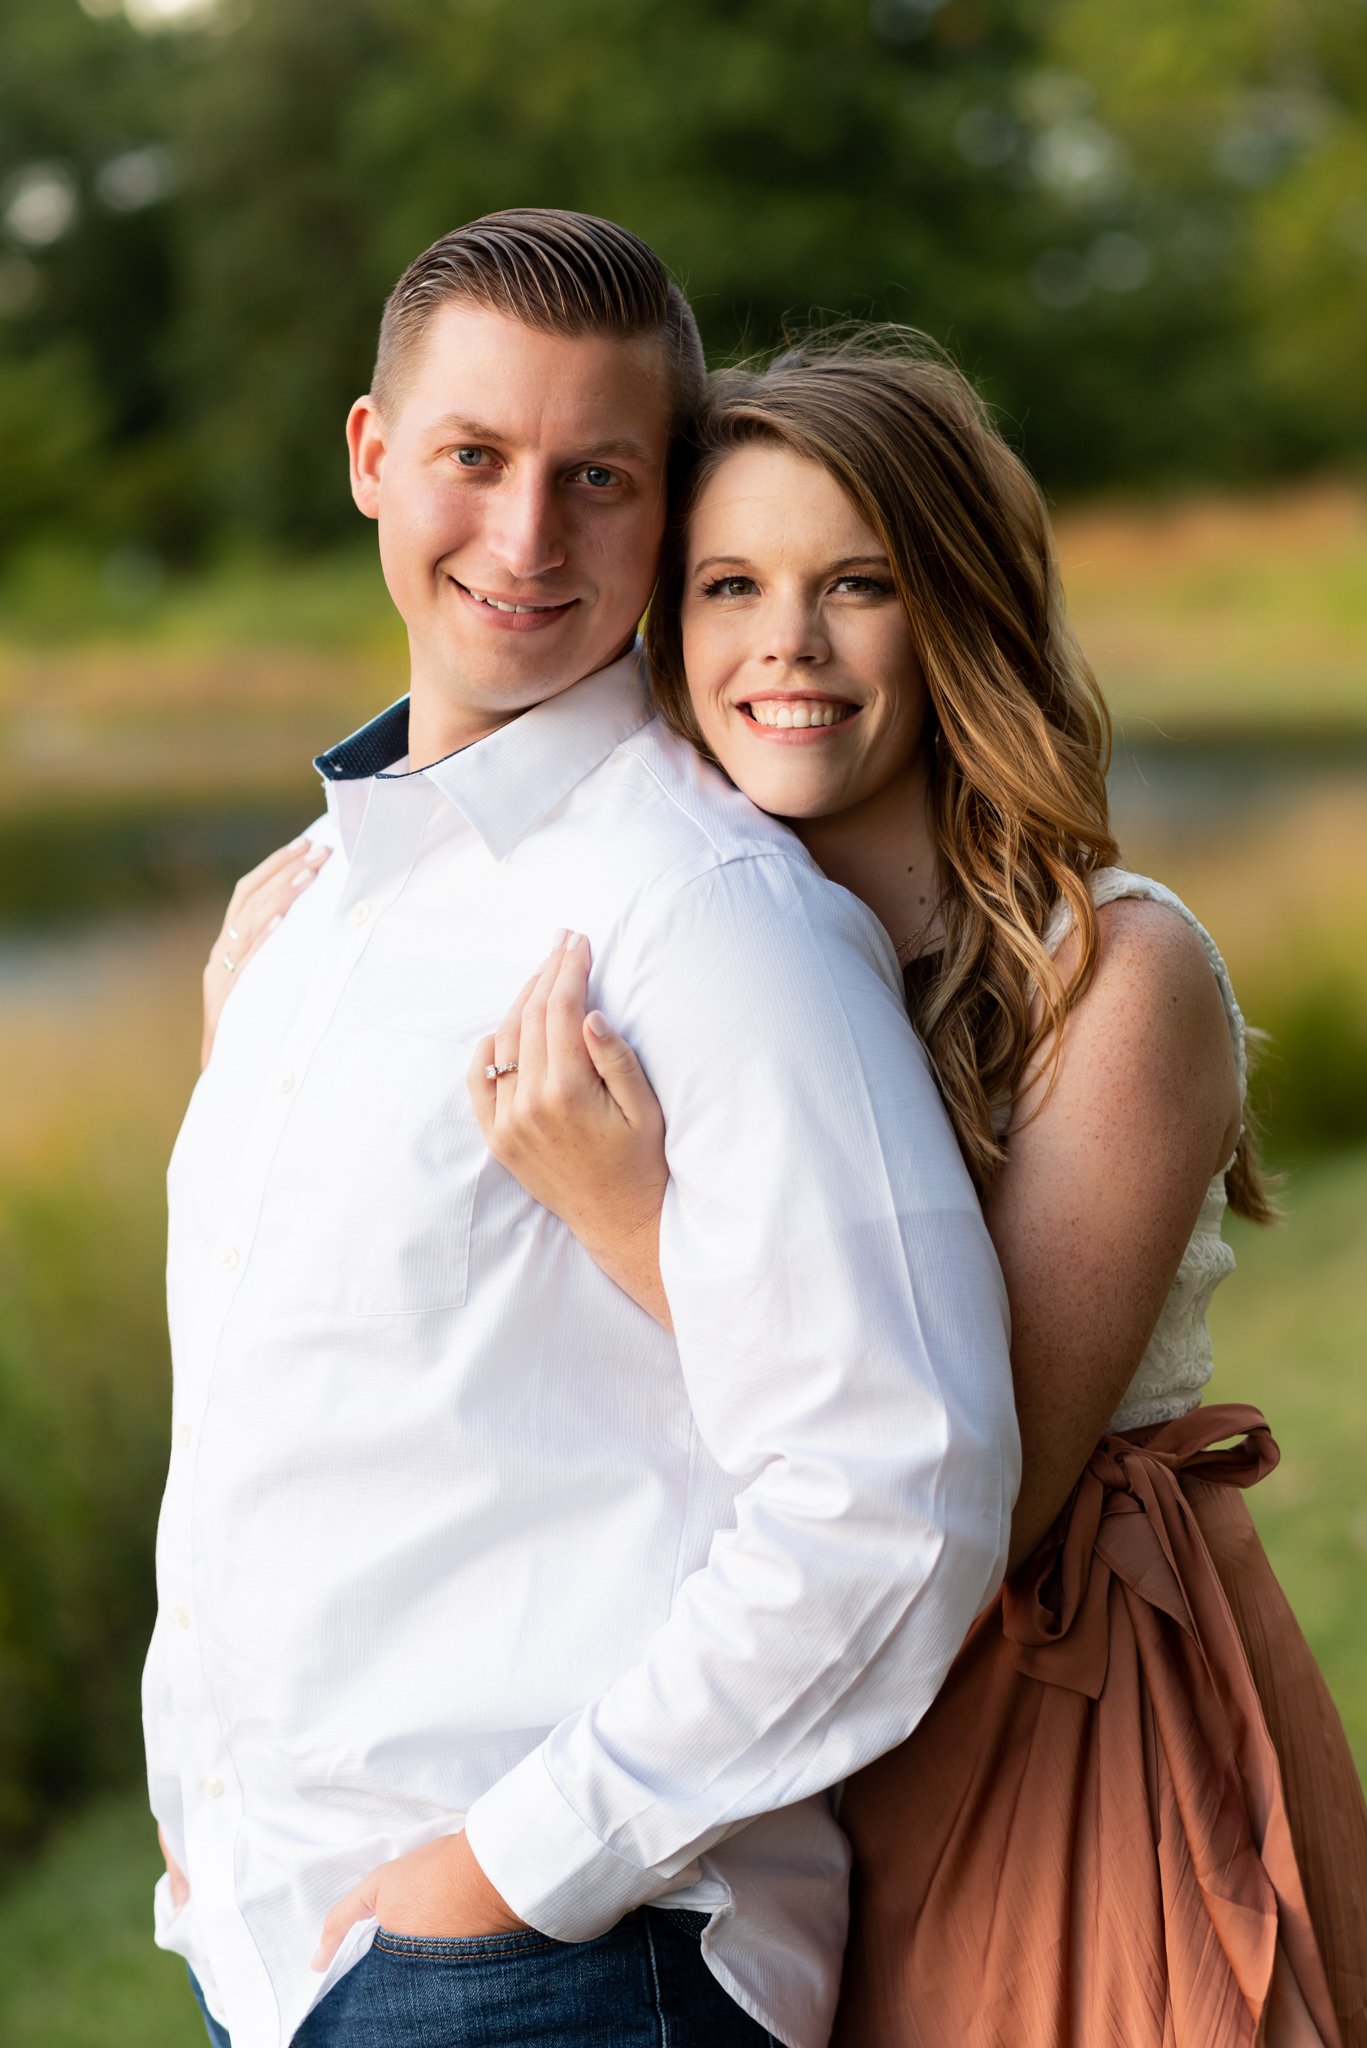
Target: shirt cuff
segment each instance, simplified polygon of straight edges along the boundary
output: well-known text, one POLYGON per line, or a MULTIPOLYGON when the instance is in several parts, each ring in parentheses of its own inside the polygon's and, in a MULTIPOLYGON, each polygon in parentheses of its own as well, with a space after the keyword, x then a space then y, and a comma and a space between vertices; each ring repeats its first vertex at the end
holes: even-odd
POLYGON ((616 1924, 627 1912, 669 1888, 670 1880, 625 1861, 602 1843, 571 1808, 551 1776, 542 1749, 536 1749, 473 1803, 464 1827, 471 1848, 483 1872, 514 1913, 544 1935, 569 1943, 592 1939, 616 1924))

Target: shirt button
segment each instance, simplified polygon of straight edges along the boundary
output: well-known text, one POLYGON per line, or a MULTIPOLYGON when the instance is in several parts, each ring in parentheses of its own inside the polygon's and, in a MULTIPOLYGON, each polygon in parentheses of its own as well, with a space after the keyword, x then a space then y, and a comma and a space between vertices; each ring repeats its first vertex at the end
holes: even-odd
POLYGON ((180 1423, 177 1428, 175 1434, 175 1441, 178 1447, 183 1449, 189 1446, 192 1436, 192 1426, 188 1423, 180 1423))
POLYGON ((190 1625, 190 1614, 184 1606, 177 1606, 171 1610, 170 1619, 175 1627, 182 1630, 188 1629, 190 1625))
POLYGON ((220 1264, 225 1271, 233 1271, 239 1263, 239 1252, 234 1248, 227 1248, 220 1254, 220 1264))
POLYGON ((295 1086, 296 1078, 293 1072, 286 1072, 279 1076, 277 1082, 277 1090, 283 1095, 287 1095, 292 1092, 295 1086))
POLYGON ((371 904, 365 900, 354 904, 350 914, 350 920, 353 926, 360 927, 367 922, 371 914, 371 904))
POLYGON ((205 1798, 212 1800, 221 1797, 225 1790, 225 1786, 223 1780, 215 1774, 208 1774, 200 1780, 200 1791, 205 1798))

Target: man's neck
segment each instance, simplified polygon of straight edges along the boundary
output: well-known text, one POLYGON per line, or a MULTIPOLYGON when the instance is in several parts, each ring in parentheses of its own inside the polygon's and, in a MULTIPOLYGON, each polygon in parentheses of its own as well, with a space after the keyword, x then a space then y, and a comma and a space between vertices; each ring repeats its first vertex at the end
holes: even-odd
POLYGON ((522 714, 523 707, 499 717, 484 715, 464 707, 458 708, 424 690, 415 679, 410 692, 408 765, 411 772, 425 768, 485 738, 522 714))
MULTIPOLYGON (((430 675, 414 658, 410 680, 408 737, 409 768, 415 772, 479 742, 541 704, 564 694, 590 678, 586 674, 565 685, 547 683, 541 696, 534 696, 505 711, 492 710, 487 704, 458 693, 448 677, 430 675)), ((634 636, 591 674, 600 674, 631 650, 634 636)))

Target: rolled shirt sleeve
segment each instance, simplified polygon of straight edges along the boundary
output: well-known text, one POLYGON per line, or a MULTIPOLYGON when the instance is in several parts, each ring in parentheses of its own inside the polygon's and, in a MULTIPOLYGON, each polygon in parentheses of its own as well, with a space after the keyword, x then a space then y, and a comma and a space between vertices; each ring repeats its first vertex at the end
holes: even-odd
POLYGON ((666 1111, 671 1178, 661 1228, 661 1262, 696 1434, 712 1460, 741 1484, 733 1525, 715 1535, 704 1566, 685 1578, 639 1661, 480 1797, 466 1819, 472 1848, 489 1878, 522 1918, 557 1939, 585 1940, 672 1885, 702 1851, 750 1818, 825 1789, 905 1737, 927 1709, 970 1624, 1001 1578, 1019 1470, 1004 1285, 925 1054, 906 1021, 887 939, 865 908, 794 856, 741 858, 646 898, 608 949, 596 997, 635 1043, 666 1111))

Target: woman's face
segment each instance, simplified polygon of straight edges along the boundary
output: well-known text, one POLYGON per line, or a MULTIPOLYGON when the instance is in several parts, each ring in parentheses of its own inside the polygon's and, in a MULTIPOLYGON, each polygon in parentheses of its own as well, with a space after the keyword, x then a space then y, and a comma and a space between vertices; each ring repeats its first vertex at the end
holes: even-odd
POLYGON ((691 524, 682 607, 683 651, 691 701, 703 738, 731 779, 761 809, 791 819, 817 819, 858 806, 909 770, 919 751, 929 703, 905 611, 895 589, 886 552, 850 500, 822 466, 779 446, 756 444, 725 457, 701 491, 691 524))

